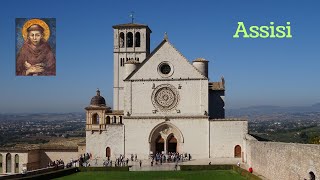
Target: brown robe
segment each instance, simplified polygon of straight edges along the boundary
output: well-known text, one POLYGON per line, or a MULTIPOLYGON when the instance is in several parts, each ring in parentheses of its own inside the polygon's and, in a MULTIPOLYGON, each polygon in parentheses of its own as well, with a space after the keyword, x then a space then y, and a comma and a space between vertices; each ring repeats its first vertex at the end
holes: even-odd
MULTIPOLYGON (((16 75, 19 76, 26 76, 26 73, 27 69, 25 65, 25 61, 32 65, 43 63, 44 65, 44 71, 40 73, 37 73, 37 75, 42 76, 55 76, 56 74, 56 62, 54 54, 53 54, 50 46, 49 43, 45 42, 46 41, 41 40, 38 46, 33 46, 29 39, 25 41, 18 54, 16 62, 16 75)), ((29 74, 30 77, 34 74, 29 74)))

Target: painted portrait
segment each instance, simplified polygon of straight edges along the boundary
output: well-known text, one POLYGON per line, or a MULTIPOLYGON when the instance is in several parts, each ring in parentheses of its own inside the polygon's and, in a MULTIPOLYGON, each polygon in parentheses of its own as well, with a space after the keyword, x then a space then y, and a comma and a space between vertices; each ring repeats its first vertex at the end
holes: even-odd
POLYGON ((16 76, 56 76, 56 23, 55 18, 17 18, 16 21, 16 76))

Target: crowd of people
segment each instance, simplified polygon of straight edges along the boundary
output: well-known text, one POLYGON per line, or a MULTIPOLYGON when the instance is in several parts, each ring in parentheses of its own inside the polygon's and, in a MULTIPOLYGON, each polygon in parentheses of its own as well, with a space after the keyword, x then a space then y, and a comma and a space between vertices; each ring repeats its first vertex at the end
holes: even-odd
POLYGON ((90 164, 86 162, 92 157, 92 155, 88 153, 84 153, 83 156, 82 154, 78 160, 79 162, 79 166, 87 166, 85 167, 90 166, 90 164))
MULTIPOLYGON (((176 163, 176 167, 179 162, 181 162, 189 160, 191 160, 191 155, 186 153, 182 154, 180 154, 177 152, 169 152, 168 154, 158 153, 155 154, 150 156, 151 160, 151 166, 159 164, 168 163, 176 163)), ((84 153, 84 154, 79 156, 79 158, 75 160, 71 159, 70 162, 65 164, 61 159, 49 163, 47 167, 52 167, 62 165, 66 168, 79 166, 83 166, 87 167, 91 165, 90 164, 87 160, 92 159, 92 155, 88 153, 84 153)), ((142 160, 138 160, 138 158, 137 154, 131 154, 130 160, 123 155, 121 155, 113 161, 109 157, 103 162, 103 166, 108 167, 120 167, 129 166, 129 161, 131 160, 132 162, 137 161, 139 161, 140 168, 142 165, 142 160)))
MULTIPOLYGON (((123 155, 121 155, 115 160, 114 165, 115 167, 119 167, 128 166, 129 162, 129 158, 125 158, 125 156, 123 155)), ((112 167, 112 163, 113 163, 111 159, 110 158, 109 156, 107 160, 103 162, 103 166, 108 166, 112 167)), ((133 162, 133 155, 131 155, 131 159, 133 162)), ((137 160, 137 155, 135 155, 135 160, 137 160)))
POLYGON ((190 161, 191 159, 191 155, 186 153, 184 154, 180 154, 177 152, 169 152, 168 154, 156 153, 155 156, 152 156, 151 166, 153 166, 155 160, 155 164, 161 163, 159 164, 165 163, 169 163, 174 162, 172 163, 182 162, 188 160, 190 161))
POLYGON ((62 165, 65 168, 67 168, 79 166, 90 166, 90 163, 89 165, 88 161, 92 156, 92 155, 88 153, 84 153, 82 156, 81 154, 79 158, 74 160, 75 159, 71 159, 70 162, 65 164, 65 163, 62 159, 54 161, 48 163, 48 167, 57 167, 62 165))
POLYGON ((57 167, 61 165, 65 166, 64 165, 65 163, 64 162, 61 158, 60 160, 53 161, 48 163, 48 167, 57 167))
MULTIPOLYGON (((151 157, 151 166, 164 163, 177 163, 189 160, 190 161, 192 157, 191 156, 191 155, 186 153, 184 154, 180 154, 176 152, 170 152, 167 154, 158 153, 153 156, 152 154, 151 157)), ((116 158, 114 162, 109 157, 103 162, 103 166, 107 166, 111 167, 113 166, 118 167, 129 166, 129 158, 127 158, 123 155, 121 155, 117 158, 116 158)), ((138 161, 138 159, 137 154, 131 154, 130 160, 133 162, 134 161, 138 161)), ((140 159, 139 162, 140 168, 142 164, 142 162, 140 159)))

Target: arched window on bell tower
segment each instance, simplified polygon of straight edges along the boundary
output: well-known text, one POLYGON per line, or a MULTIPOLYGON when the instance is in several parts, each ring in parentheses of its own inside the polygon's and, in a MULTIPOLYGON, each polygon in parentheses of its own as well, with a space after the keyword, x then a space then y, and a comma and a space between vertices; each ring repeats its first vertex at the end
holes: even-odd
POLYGON ((136 32, 135 35, 135 47, 140 47, 140 32, 136 32))
POLYGON ((128 32, 127 35, 126 40, 127 38, 127 42, 125 43, 127 43, 127 47, 133 47, 133 33, 132 32, 128 32))
POLYGON ((92 117, 92 124, 99 124, 99 116, 96 112, 92 117))
POLYGON ((119 43, 119 47, 122 48, 124 47, 125 39, 124 38, 124 34, 122 31, 120 34, 119 43))

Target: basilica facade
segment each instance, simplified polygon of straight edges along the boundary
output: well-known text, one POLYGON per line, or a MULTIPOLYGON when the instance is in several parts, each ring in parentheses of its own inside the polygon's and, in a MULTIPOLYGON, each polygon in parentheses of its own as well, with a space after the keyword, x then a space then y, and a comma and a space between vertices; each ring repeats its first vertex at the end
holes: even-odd
POLYGON ((182 55, 173 45, 165 34, 163 41, 150 53, 150 36, 152 32, 148 26, 143 24, 130 23, 113 26, 114 32, 113 52, 114 56, 114 77, 113 110, 107 104, 98 89, 86 111, 86 151, 91 153, 93 157, 99 159, 114 158, 124 155, 129 158, 131 154, 137 154, 139 158, 148 159, 152 154, 174 152, 191 154, 193 158, 240 158, 244 159, 246 149, 245 144, 245 138, 247 134, 247 120, 225 119, 224 105, 225 81, 223 76, 219 82, 210 82, 208 75, 208 61, 202 58, 197 58, 191 62, 182 55))

